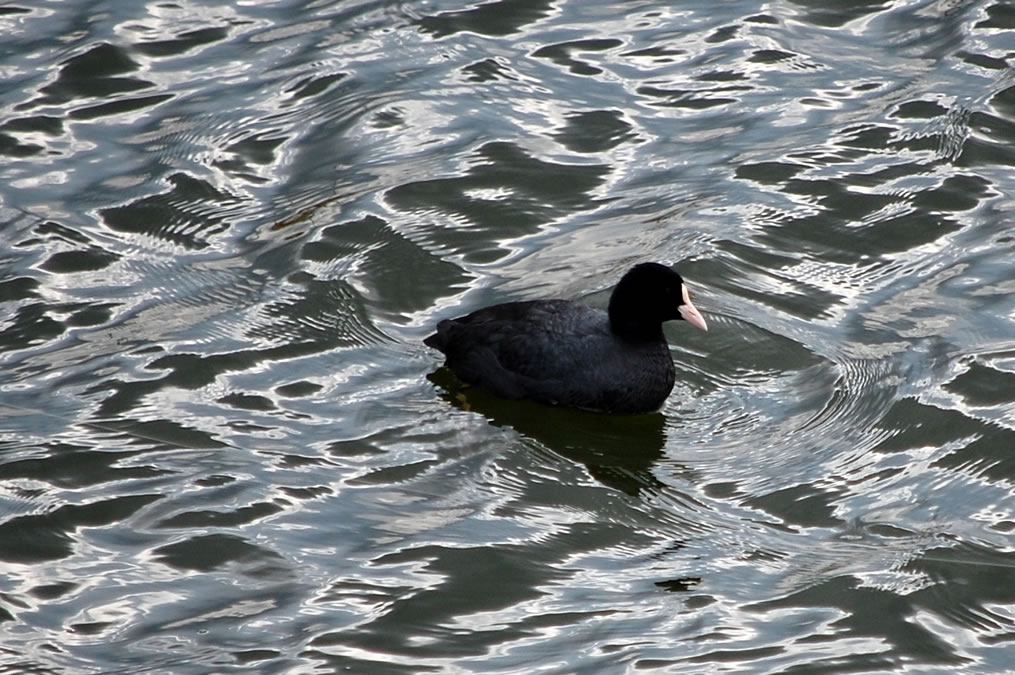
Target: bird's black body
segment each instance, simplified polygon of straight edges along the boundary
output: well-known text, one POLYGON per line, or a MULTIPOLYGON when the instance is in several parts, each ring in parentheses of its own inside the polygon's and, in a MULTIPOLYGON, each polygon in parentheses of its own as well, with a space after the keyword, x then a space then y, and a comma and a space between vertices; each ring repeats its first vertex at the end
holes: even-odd
POLYGON ((464 382, 481 386, 500 396, 613 413, 642 413, 658 409, 672 390, 675 379, 674 365, 660 326, 665 320, 685 318, 704 330, 704 322, 691 305, 679 275, 663 265, 644 263, 629 271, 612 294, 608 313, 567 300, 541 300, 507 303, 481 309, 459 318, 439 322, 436 333, 423 342, 445 354, 447 366, 464 382))

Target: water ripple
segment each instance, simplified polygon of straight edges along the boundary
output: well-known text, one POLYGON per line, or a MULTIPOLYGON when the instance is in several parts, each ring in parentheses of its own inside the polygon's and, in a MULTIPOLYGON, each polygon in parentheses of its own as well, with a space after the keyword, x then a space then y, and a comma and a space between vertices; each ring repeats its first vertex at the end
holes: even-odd
POLYGON ((1011 207, 1014 115, 1009 10, 1000 2, 765 4, 546 1, 439 3, 347 2, 225 6, 46 2, 0 10, 6 95, 0 106, 0 476, 0 626, 8 668, 54 672, 273 670, 572 672, 971 669, 998 673, 1010 668, 1013 444, 1015 431, 1011 207), (495 302, 557 295, 603 307, 622 270, 643 259, 677 265, 711 325, 707 334, 667 325, 679 383, 659 414, 616 418, 507 401, 453 383, 421 341, 439 319, 495 302))

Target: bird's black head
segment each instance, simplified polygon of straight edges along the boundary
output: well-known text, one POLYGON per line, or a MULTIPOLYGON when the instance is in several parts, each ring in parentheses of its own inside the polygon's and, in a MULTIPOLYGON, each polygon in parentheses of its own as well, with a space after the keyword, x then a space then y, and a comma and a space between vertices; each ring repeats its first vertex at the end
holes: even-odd
POLYGON ((707 330, 707 325, 690 300, 687 289, 680 275, 669 267, 656 263, 642 263, 635 266, 625 274, 611 295, 608 311, 612 330, 625 339, 640 340, 660 339, 662 322, 683 319, 702 330, 707 330))

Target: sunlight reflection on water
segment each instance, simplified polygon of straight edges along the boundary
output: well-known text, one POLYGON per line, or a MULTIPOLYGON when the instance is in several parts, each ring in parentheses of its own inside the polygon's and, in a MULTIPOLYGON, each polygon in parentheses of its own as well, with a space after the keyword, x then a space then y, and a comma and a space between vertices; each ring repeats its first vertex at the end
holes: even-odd
POLYGON ((467 5, 444 0, 419 6, 379 2, 236 6, 43 3, 0 12, 9 92, 0 110, 0 259, 0 555, 4 662, 28 670, 262 670, 618 672, 643 668, 848 671, 1008 669, 1013 621, 1010 490, 1015 420, 1011 210, 1015 87, 1006 51, 1014 26, 1002 2, 788 6, 534 1, 467 5), (713 329, 706 335, 667 325, 679 382, 660 414, 620 419, 504 401, 456 386, 422 342, 437 320, 496 302, 556 295, 602 307, 623 269, 645 259, 677 265, 713 329))

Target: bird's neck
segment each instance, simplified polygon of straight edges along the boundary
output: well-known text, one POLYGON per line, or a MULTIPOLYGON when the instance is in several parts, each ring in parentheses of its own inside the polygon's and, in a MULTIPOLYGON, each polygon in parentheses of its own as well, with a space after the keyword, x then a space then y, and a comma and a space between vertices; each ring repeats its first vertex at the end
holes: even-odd
POLYGON ((662 339, 663 335, 661 322, 655 321, 648 321, 641 317, 629 315, 616 311, 611 307, 609 314, 610 327, 613 333, 626 341, 633 342, 654 342, 662 339))

